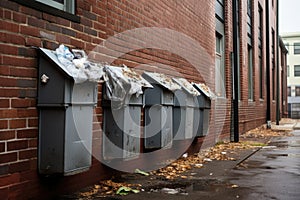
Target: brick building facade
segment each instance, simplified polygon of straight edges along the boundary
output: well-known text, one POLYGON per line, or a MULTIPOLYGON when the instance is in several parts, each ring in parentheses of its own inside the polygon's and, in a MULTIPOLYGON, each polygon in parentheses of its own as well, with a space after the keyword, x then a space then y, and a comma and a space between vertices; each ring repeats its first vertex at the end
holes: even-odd
MULTIPOLYGON (((101 164, 97 159, 93 159, 91 168, 86 172, 71 176, 49 178, 40 176, 37 171, 38 137, 38 110, 36 106, 38 59, 36 46, 54 50, 62 43, 71 48, 82 49, 88 53, 95 52, 95 59, 117 65, 124 64, 139 71, 145 70, 161 72, 174 76, 181 76, 193 82, 205 82, 218 96, 213 103, 210 122, 218 128, 211 127, 208 137, 212 143, 222 139, 229 139, 232 117, 232 66, 233 38, 232 0, 202 1, 195 0, 171 1, 144 1, 133 0, 129 1, 109 0, 76 0, 65 8, 55 8, 40 1, 2 0, 0 4, 1 27, 0 34, 0 152, 0 199, 21 199, 49 197, 70 192, 94 183, 101 179, 109 178, 115 171, 101 164), (113 36, 132 30, 142 30, 140 38, 133 38, 131 34, 119 37, 113 36), (153 44, 135 47, 135 45, 143 42, 143 38, 154 39, 153 44), (220 79, 224 84, 224 88, 218 86, 220 79), (221 137, 216 138, 216 132, 222 133, 221 137), (183 41, 177 40, 179 35, 184 37, 183 41), (178 41, 176 45, 168 43, 178 41), (152 29, 142 29, 147 27, 152 29)), ((277 41, 276 36, 276 0, 269 1, 269 8, 264 0, 251 1, 243 0, 238 2, 239 56, 239 124, 240 134, 267 122, 267 111, 267 34, 269 38, 270 60, 270 108, 272 121, 276 120, 276 82, 275 78, 277 41), (266 27, 269 20, 269 29, 266 27), (270 14, 266 15, 268 9, 270 14)), ((97 144, 101 143, 102 112, 101 103, 101 84, 99 84, 98 105, 95 109, 93 139, 94 151, 101 149, 97 144)), ((199 138, 190 146, 190 151, 198 150, 204 138, 199 138)), ((147 161, 140 158, 126 163, 144 166, 147 161)), ((285 78, 285 62, 281 62, 281 77, 285 78)), ((286 80, 282 80, 281 95, 286 94, 284 84, 286 80)), ((284 113, 286 109, 283 105, 280 113, 284 113)), ((283 97, 281 105, 287 102, 283 97)), ((281 51, 284 59, 285 49, 281 51)))

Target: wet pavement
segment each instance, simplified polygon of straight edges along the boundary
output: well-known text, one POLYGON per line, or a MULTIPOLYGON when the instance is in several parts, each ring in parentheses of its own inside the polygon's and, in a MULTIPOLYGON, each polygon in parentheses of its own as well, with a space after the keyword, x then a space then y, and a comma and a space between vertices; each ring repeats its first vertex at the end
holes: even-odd
POLYGON ((190 199, 220 199, 224 200, 241 199, 245 200, 262 199, 289 200, 300 200, 300 130, 296 130, 291 133, 295 136, 285 137, 273 138, 267 146, 258 150, 248 150, 242 157, 247 155, 251 156, 235 167, 239 160, 235 162, 229 161, 213 161, 201 169, 194 169, 186 173, 193 174, 192 178, 169 181, 156 181, 156 185, 150 185, 142 192, 138 194, 131 194, 123 197, 119 196, 100 198, 98 199, 190 199))

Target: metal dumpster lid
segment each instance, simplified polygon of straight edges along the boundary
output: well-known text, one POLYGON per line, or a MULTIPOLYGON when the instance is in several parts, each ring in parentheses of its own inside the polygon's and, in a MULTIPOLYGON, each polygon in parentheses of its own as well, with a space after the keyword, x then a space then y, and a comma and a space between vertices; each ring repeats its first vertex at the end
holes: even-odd
POLYGON ((66 68, 58 59, 55 53, 55 51, 43 48, 39 48, 42 53, 49 58, 54 62, 55 62, 56 65, 60 67, 61 70, 67 75, 74 80, 74 77, 72 75, 66 68))
POLYGON ((193 96, 197 96, 201 95, 199 91, 195 89, 193 85, 188 81, 184 78, 172 78, 174 81, 182 87, 182 89, 188 93, 193 96))
POLYGON ((211 99, 214 99, 215 97, 215 95, 206 84, 202 83, 192 83, 192 85, 193 85, 198 89, 206 96, 211 99))
POLYGON ((181 86, 179 85, 170 78, 164 74, 152 72, 145 72, 142 74, 156 83, 161 85, 165 88, 171 91, 173 91, 181 89, 181 86))
POLYGON ((81 60, 79 59, 72 59, 74 60, 69 62, 72 64, 65 66, 59 59, 56 51, 54 51, 47 49, 43 48, 39 48, 41 52, 55 63, 58 68, 62 70, 66 75, 73 79, 75 83, 82 83, 86 81, 95 82, 99 82, 100 80, 103 76, 104 75, 103 70, 103 64, 91 62, 87 60, 83 63, 88 65, 88 67, 84 67, 78 68, 75 65, 73 61, 77 60, 81 60))
POLYGON ((149 88, 153 88, 153 86, 139 74, 134 71, 133 69, 129 68, 125 65, 122 66, 124 67, 119 67, 115 66, 105 65, 105 68, 110 70, 114 72, 116 76, 116 78, 121 78, 126 82, 130 84, 131 83, 137 84, 141 86, 142 87, 149 88))

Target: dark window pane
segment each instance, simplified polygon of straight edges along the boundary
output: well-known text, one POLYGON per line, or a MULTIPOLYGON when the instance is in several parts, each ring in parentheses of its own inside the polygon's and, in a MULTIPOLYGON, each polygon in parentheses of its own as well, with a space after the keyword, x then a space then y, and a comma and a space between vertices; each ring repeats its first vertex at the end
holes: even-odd
POLYGON ((294 43, 294 54, 300 54, 300 43, 294 43))
POLYGON ((295 65, 294 68, 294 76, 300 76, 300 65, 295 65))

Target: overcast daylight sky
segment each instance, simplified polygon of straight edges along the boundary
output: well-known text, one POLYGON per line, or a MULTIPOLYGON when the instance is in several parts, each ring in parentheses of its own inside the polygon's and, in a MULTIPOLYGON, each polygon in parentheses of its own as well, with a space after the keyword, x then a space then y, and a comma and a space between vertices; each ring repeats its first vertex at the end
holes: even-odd
POLYGON ((279 30, 280 34, 285 33, 296 32, 300 32, 300 0, 279 0, 279 30))

